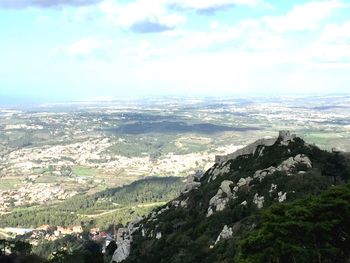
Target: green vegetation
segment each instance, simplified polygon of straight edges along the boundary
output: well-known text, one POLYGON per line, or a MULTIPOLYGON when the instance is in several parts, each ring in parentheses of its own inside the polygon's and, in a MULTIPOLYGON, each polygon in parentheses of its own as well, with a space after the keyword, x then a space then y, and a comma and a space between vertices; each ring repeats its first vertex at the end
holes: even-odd
POLYGON ((303 263, 340 263, 347 262, 350 256, 350 185, 334 187, 326 191, 318 196, 314 196, 288 203, 275 205, 262 212, 262 221, 258 228, 252 232, 245 238, 239 242, 239 248, 235 262, 246 263, 258 263, 262 262, 271 263, 292 263, 296 262, 303 263))
POLYGON ((83 195, 79 195, 66 200, 61 203, 55 205, 24 208, 15 209, 12 213, 0 216, 0 226, 27 227, 37 227, 43 224, 68 226, 79 223, 82 221, 93 221, 93 225, 96 225, 102 228, 107 228, 114 221, 121 223, 125 223, 138 215, 145 215, 150 209, 174 198, 179 194, 183 179, 174 177, 164 177, 162 178, 149 178, 140 180, 128 185, 121 187, 109 189, 103 191, 89 196, 83 195))
POLYGON ((0 262, 13 263, 102 263, 110 261, 111 252, 108 246, 106 250, 107 252, 104 256, 101 252, 101 245, 97 243, 73 236, 69 235, 51 242, 45 240, 34 247, 28 243, 18 240, 0 240, 0 262))
POLYGON ((64 237, 53 241, 43 241, 33 248, 33 252, 37 255, 43 258, 48 259, 48 262, 53 263, 74 263, 76 262, 81 263, 85 262, 100 263, 104 263, 104 258, 101 252, 101 245, 94 242, 79 238, 71 235, 68 235, 64 237))
POLYGON ((298 138, 287 146, 278 142, 272 146, 257 150, 254 155, 242 156, 234 160, 229 161, 230 171, 220 176, 216 180, 208 182, 209 177, 213 175, 208 171, 201 179, 202 184, 199 189, 180 196, 177 200, 187 200, 187 208, 173 207, 157 216, 157 221, 142 221, 144 232, 162 232, 162 238, 158 240, 151 236, 143 236, 139 229, 133 237, 132 252, 126 263, 149 262, 170 263, 181 262, 188 263, 192 262, 213 263, 231 262, 257 263, 334 262, 342 262, 350 256, 344 252, 350 251, 348 238, 350 231, 349 225, 350 215, 350 186, 331 187, 334 183, 343 184, 347 180, 349 164, 345 159, 336 154, 321 150, 316 147, 306 145, 302 139, 298 138), (243 187, 237 193, 237 198, 230 200, 227 208, 208 217, 207 213, 209 201, 217 192, 222 181, 227 180, 238 182, 241 177, 245 178, 253 175, 255 171, 273 166, 277 166, 290 157, 298 154, 305 154, 310 158, 313 168, 308 170, 301 165, 295 168, 292 175, 282 172, 276 172, 261 181, 257 178, 252 181, 249 187, 243 187), (232 227, 233 231, 233 237, 214 245, 216 239, 225 225, 232 227), (264 209, 260 210, 252 201, 256 193, 264 197, 264 209), (278 203, 278 192, 287 193, 287 200, 283 203, 278 203), (294 260, 292 256, 304 247, 308 248, 294 260), (277 186, 277 192, 271 192, 272 183, 277 186), (308 252, 303 261, 299 260, 304 254, 308 252), (320 236, 320 243, 316 240, 319 232, 320 236), (338 256, 336 261, 332 261, 334 256, 338 256), (246 201, 246 205, 240 205, 246 201))
POLYGON ((10 190, 16 188, 16 186, 18 183, 19 185, 21 181, 18 179, 7 179, 1 178, 0 189, 1 190, 10 190))
POLYGON ((32 249, 32 245, 29 244, 29 243, 18 240, 1 240, 0 238, 0 262, 9 263, 18 263, 16 262, 25 263, 44 263, 45 261, 44 259, 36 255, 31 253, 32 249))
POLYGON ((75 174, 77 176, 91 176, 91 177, 96 175, 97 171, 95 169, 86 167, 78 166, 74 166, 71 168, 74 175, 75 174))

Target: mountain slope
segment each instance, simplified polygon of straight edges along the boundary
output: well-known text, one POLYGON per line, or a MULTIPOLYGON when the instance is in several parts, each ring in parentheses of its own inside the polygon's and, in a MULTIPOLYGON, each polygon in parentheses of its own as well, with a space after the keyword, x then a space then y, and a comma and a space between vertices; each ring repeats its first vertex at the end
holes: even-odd
MULTIPOLYGON (((298 200, 318 195, 330 188, 334 184, 343 184, 349 175, 349 166, 342 154, 335 152, 327 152, 306 143, 301 139, 286 132, 280 132, 278 139, 260 140, 228 156, 220 156, 216 158, 217 163, 202 176, 201 180, 195 178, 189 179, 183 193, 176 199, 166 205, 155 210, 145 218, 141 218, 129 224, 127 228, 119 229, 117 243, 118 247, 113 256, 114 262, 260 262, 294 262, 289 260, 294 254, 285 255, 279 250, 272 250, 277 254, 270 260, 261 260, 262 256, 248 258, 250 248, 259 249, 261 233, 266 233, 266 224, 278 217, 270 211, 271 219, 263 215, 271 207, 288 204, 299 207, 298 200), (279 252, 283 254, 285 258, 280 258, 279 252)), ((334 221, 340 220, 334 212, 328 219, 334 221)), ((338 249, 336 242, 330 247, 334 250, 338 249)), ((340 259, 344 260, 349 255, 343 255, 340 259)), ((309 207, 309 203, 305 201, 304 207, 309 207)), ((346 228, 344 235, 350 234, 346 228)), ((307 261, 296 262, 313 262, 312 258, 307 261)), ((344 209, 350 209, 346 203, 344 209)), ((291 231, 287 228, 280 231, 291 231)), ((272 247, 264 247, 269 251, 272 247)), ((285 242, 286 246, 293 243, 285 242)), ((300 229, 297 224, 294 229, 300 229)), ((345 262, 343 261, 328 261, 332 262, 345 262)), ((345 197, 342 202, 347 202, 345 197)))

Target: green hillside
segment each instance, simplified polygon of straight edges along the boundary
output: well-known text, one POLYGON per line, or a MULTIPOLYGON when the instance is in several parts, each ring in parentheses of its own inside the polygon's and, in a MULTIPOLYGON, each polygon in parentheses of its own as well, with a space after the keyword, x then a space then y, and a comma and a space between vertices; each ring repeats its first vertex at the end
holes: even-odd
POLYGON ((350 246, 349 239, 350 205, 349 201, 350 187, 346 183, 349 176, 349 164, 341 153, 333 153, 321 150, 315 146, 307 144, 300 138, 295 138, 287 144, 278 140, 271 146, 259 146, 253 154, 240 156, 223 164, 217 164, 202 177, 200 187, 178 197, 177 201, 187 203, 183 206, 176 206, 173 202, 157 209, 158 213, 156 217, 150 215, 139 224, 139 229, 132 235, 133 239, 130 255, 125 262, 206 262, 210 263, 217 262, 269 262, 273 263, 284 262, 346 262, 349 258, 350 246), (215 195, 219 196, 216 200, 226 200, 224 209, 215 210, 209 215, 210 206, 215 195), (287 169, 286 163, 302 159, 311 161, 312 167, 308 167, 307 162, 296 162, 287 169), (226 199, 229 195, 222 189, 230 183, 230 191, 234 192, 234 196, 226 199), (230 231, 229 235, 217 241, 225 226, 230 231), (257 177, 258 171, 268 171, 272 171, 262 178, 257 177), (283 167, 273 171, 271 167, 283 167))

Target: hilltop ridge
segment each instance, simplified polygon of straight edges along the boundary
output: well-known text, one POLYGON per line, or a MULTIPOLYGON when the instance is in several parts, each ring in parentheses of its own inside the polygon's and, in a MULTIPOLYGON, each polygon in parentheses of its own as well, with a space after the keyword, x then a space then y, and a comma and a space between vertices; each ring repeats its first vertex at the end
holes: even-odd
MULTIPOLYGON (((218 156, 214 165, 201 178, 190 177, 180 196, 162 207, 156 209, 146 217, 136 219, 125 227, 118 230, 117 247, 113 257, 113 262, 293 262, 292 257, 300 257, 296 252, 284 254, 280 247, 268 246, 260 251, 255 248, 264 244, 262 236, 256 236, 274 217, 266 219, 266 214, 275 213, 273 209, 294 209, 293 201, 299 203, 299 207, 305 207, 302 213, 308 214, 310 203, 316 207, 324 201, 324 196, 334 196, 331 191, 338 191, 345 209, 350 209, 349 188, 346 183, 349 176, 349 163, 342 153, 324 151, 313 145, 305 143, 302 139, 287 131, 281 131, 277 138, 259 140, 227 156, 218 156), (269 250, 274 252, 273 260, 268 260, 269 250), (249 246, 254 236, 254 248, 249 246), (335 184, 347 185, 342 187, 335 184)), ((345 262, 349 257, 347 238, 336 236, 330 250, 318 252, 322 262, 345 262), (334 261, 334 254, 339 254, 339 259, 334 261)), ((295 247, 311 257, 305 257, 306 261, 301 258, 298 262, 318 262, 313 253, 319 247, 312 241, 308 240, 310 255, 297 243, 305 240, 293 240, 295 247)), ((341 221, 338 214, 332 212, 325 222, 346 222, 350 213, 343 213, 341 221)), ((288 242, 288 237, 298 233, 300 222, 296 222, 294 233, 288 233, 280 239, 286 247, 294 245, 288 242)), ((344 232, 350 235, 349 229, 345 227, 344 232)), ((312 229, 309 235, 313 235, 316 230, 312 229)), ((272 231, 271 235, 282 236, 272 231)), ((328 229, 328 235, 333 236, 332 232, 328 229)), ((335 198, 328 202, 338 202, 335 198)))

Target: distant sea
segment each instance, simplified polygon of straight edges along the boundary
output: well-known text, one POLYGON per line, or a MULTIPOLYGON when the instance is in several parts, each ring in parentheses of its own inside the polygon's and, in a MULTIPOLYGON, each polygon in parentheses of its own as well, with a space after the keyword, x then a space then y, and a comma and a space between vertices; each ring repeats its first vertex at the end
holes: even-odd
POLYGON ((32 108, 30 107, 36 106, 39 104, 43 103, 44 102, 38 99, 31 99, 23 97, 5 96, 7 95, 3 96, 1 93, 0 95, 0 108, 6 108, 23 109, 32 108))

